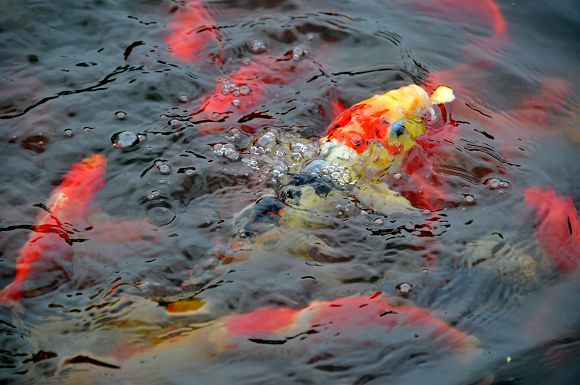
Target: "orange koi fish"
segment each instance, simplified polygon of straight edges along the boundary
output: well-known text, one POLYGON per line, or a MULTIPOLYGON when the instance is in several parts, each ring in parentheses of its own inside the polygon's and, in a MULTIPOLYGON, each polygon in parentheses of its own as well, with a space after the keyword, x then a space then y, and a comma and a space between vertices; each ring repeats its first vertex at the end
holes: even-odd
POLYGON ((169 24, 170 34, 164 38, 173 56, 185 62, 191 62, 200 61, 200 56, 213 40, 220 46, 219 64, 224 60, 224 48, 221 41, 222 37, 221 31, 214 20, 201 3, 196 0, 190 0, 182 7, 178 9, 174 18, 169 24))
POLYGON ((0 291, 0 301, 17 301, 24 297, 31 296, 47 287, 53 286, 58 280, 53 273, 58 270, 59 260, 66 260, 72 258, 72 241, 69 230, 73 224, 85 221, 89 207, 94 196, 104 185, 104 180, 106 168, 106 157, 101 154, 95 154, 73 165, 63 178, 61 184, 51 192, 46 207, 46 211, 39 214, 34 230, 25 244, 18 252, 16 264, 16 274, 13 282, 0 291))
POLYGON ((448 103, 454 100, 455 96, 450 88, 443 86, 438 87, 431 96, 422 88, 416 85, 408 85, 371 98, 356 104, 343 112, 331 123, 324 137, 320 138, 321 146, 321 158, 330 163, 336 163, 351 170, 351 180, 356 180, 368 177, 372 178, 382 175, 393 163, 400 162, 404 155, 414 147, 417 138, 425 134, 427 128, 425 116, 434 113, 433 105, 438 104, 448 103))
POLYGON ((571 272, 576 270, 580 264, 580 219, 573 201, 570 197, 562 196, 558 196, 553 188, 532 187, 525 190, 525 202, 530 206, 536 210, 536 218, 539 222, 536 233, 540 246, 545 250, 558 270, 562 272, 571 272))

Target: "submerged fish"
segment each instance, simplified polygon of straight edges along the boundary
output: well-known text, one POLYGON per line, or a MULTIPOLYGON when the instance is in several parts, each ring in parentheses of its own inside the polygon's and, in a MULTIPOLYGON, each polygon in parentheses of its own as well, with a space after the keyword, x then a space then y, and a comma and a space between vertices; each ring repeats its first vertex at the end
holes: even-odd
POLYGON ((64 177, 60 185, 52 191, 43 213, 39 214, 33 232, 26 243, 18 252, 18 257, 16 263, 16 274, 13 282, 0 291, 0 301, 16 301, 52 286, 58 281, 59 261, 70 260, 73 252, 72 241, 69 233, 71 224, 85 223, 88 214, 88 210, 95 194, 103 187, 106 168, 106 157, 101 154, 95 154, 73 165, 64 177))
POLYGON ((245 132, 254 133, 261 126, 255 120, 269 122, 274 118, 265 111, 257 111, 256 107, 265 102, 272 87, 289 84, 296 78, 297 74, 306 63, 296 62, 287 54, 277 57, 264 54, 253 56, 252 61, 241 66, 235 73, 218 78, 214 90, 201 98, 201 104, 195 111, 190 114, 191 120, 202 134, 208 134, 224 130, 232 124, 236 124, 245 132))
POLYGON ((222 41, 221 31, 212 17, 203 5, 198 0, 189 0, 184 6, 177 9, 174 19, 169 24, 170 33, 165 38, 172 55, 181 60, 187 62, 199 61, 201 55, 213 40, 220 46, 220 55, 218 62, 223 61, 224 51, 222 41))
POLYGON ((63 358, 62 370, 75 366, 79 370, 78 363, 90 363, 107 368, 109 375, 132 380, 185 373, 193 373, 192 365, 196 362, 203 362, 230 353, 238 355, 242 352, 255 357, 276 355, 300 357, 306 364, 319 365, 325 361, 361 349, 409 349, 410 345, 419 346, 424 351, 426 344, 452 353, 458 362, 478 355, 477 339, 447 324, 425 309, 411 305, 403 301, 390 299, 385 294, 377 293, 371 296, 350 296, 327 301, 312 301, 308 306, 296 309, 285 307, 262 307, 248 313, 223 317, 209 323, 188 327, 189 331, 170 337, 145 349, 138 349, 121 342, 114 355, 102 357, 93 356, 88 351, 74 357, 63 358))
POLYGON ((541 246, 546 252, 558 270, 562 272, 571 272, 576 270, 580 265, 580 219, 573 201, 570 197, 562 196, 558 196, 553 188, 532 187, 525 190, 525 202, 530 206, 536 210, 536 218, 539 222, 536 231, 536 235, 541 246))

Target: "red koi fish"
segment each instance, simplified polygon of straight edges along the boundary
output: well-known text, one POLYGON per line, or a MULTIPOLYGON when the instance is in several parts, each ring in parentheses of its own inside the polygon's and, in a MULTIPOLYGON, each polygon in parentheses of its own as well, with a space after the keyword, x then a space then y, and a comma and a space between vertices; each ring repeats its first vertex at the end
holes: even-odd
POLYGON ((250 133, 254 133, 258 127, 254 123, 252 126, 244 125, 245 122, 255 119, 273 119, 273 117, 264 112, 255 111, 255 108, 265 101, 270 86, 287 84, 296 78, 297 67, 300 64, 287 55, 280 57, 275 57, 264 55, 258 55, 253 58, 250 64, 242 66, 235 74, 218 79, 215 90, 210 94, 202 98, 202 105, 190 115, 194 121, 203 125, 198 128, 201 133, 206 134, 222 131, 228 127, 227 122, 240 124, 243 130, 250 133))
POLYGON ((67 229, 73 224, 86 221, 89 207, 94 196, 104 185, 104 179, 106 167, 106 159, 104 155, 95 154, 73 165, 64 177, 60 185, 51 192, 46 208, 46 212, 39 214, 34 230, 25 244, 18 252, 18 257, 16 263, 16 274, 13 282, 0 291, 0 302, 17 301, 24 297, 31 296, 47 287, 53 286, 58 279, 53 273, 59 269, 59 260, 66 260, 72 258, 72 240, 67 229))
POLYGON ((202 4, 195 0, 189 0, 185 6, 178 9, 174 19, 169 25, 171 33, 165 37, 166 42, 173 56, 185 62, 191 62, 200 61, 200 56, 213 40, 220 46, 220 55, 217 63, 222 63, 224 56, 224 48, 221 41, 222 37, 221 31, 214 20, 202 4))
POLYGON ((525 190, 525 202, 530 206, 536 210, 536 218, 539 222, 536 233, 539 243, 551 258, 557 269, 562 272, 571 272, 577 269, 580 264, 580 219, 573 201, 570 197, 562 196, 558 196, 553 188, 532 187, 525 190))
MULTIPOLYGON (((433 12, 453 20, 462 19, 484 20, 491 30, 491 35, 479 39, 469 43, 464 52, 466 63, 461 63, 451 68, 435 72, 431 74, 425 88, 429 91, 434 89, 436 85, 445 84, 451 87, 464 99, 469 95, 473 89, 480 89, 480 74, 494 65, 498 55, 496 51, 504 44, 507 37, 507 23, 500 8, 494 0, 484 0, 475 2, 467 0, 441 0, 431 1, 415 0, 409 3, 424 12, 433 12)), ((447 193, 452 190, 448 185, 443 176, 437 173, 438 166, 445 160, 450 160, 449 152, 444 148, 454 143, 460 133, 456 123, 451 116, 447 117, 445 109, 442 105, 443 130, 428 130, 425 135, 417 140, 418 146, 411 150, 403 163, 402 169, 410 176, 406 182, 402 194, 412 202, 414 206, 430 210, 440 210, 445 206, 447 193)))

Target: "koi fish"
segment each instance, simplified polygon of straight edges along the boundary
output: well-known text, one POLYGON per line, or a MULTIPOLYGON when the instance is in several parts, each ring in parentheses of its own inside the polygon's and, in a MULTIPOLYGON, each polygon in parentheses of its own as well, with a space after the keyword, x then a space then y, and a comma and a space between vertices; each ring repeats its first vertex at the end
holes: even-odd
POLYGON ((241 67, 237 72, 232 75, 220 77, 213 92, 201 98, 201 106, 190 115, 193 122, 198 124, 197 128, 201 133, 206 134, 218 132, 227 128, 229 124, 238 123, 244 132, 253 133, 260 127, 255 122, 250 126, 244 123, 258 119, 269 120, 274 119, 267 112, 254 110, 265 101, 270 87, 289 83, 295 78, 301 64, 292 59, 290 55, 286 54, 279 57, 264 55, 255 55, 250 63, 241 67))
MULTIPOLYGON (((324 137, 320 139, 322 157, 328 161, 345 159, 349 160, 361 157, 368 158, 376 155, 377 147, 381 148, 387 157, 386 162, 383 166, 387 166, 407 152, 415 145, 415 139, 426 133, 426 124, 424 118, 427 113, 434 114, 433 105, 453 102, 455 97, 451 89, 444 86, 439 86, 430 97, 425 90, 416 85, 409 85, 385 93, 356 104, 339 115, 329 127, 324 137)), ((367 168, 358 172, 358 177, 373 177, 385 170, 381 169, 376 173, 369 173, 367 168)))
POLYGON ((431 339, 436 339, 451 348, 462 349, 473 347, 475 339, 448 325, 434 316, 427 310, 407 304, 397 304, 379 292, 371 296, 356 296, 340 298, 332 301, 312 301, 308 307, 296 310, 287 308, 264 307, 246 314, 232 316, 223 324, 228 335, 235 338, 260 339, 267 341, 285 341, 289 337, 309 331, 314 335, 313 339, 318 342, 323 342, 328 336, 351 332, 358 334, 357 330, 369 330, 376 327, 383 331, 389 331, 396 328, 410 328, 422 331, 422 336, 431 339))
POLYGON ((170 34, 165 37, 165 41, 170 49, 171 54, 178 59, 187 62, 193 62, 201 60, 199 57, 213 40, 220 46, 220 55, 217 63, 222 63, 224 56, 224 48, 221 41, 222 37, 221 31, 212 17, 201 3, 196 0, 190 0, 182 7, 178 8, 174 18, 169 24, 170 34))
MULTIPOLYGON (((402 338, 412 338, 413 345, 418 342, 433 343, 451 351, 459 358, 466 356, 471 357, 478 353, 477 339, 447 324, 425 309, 391 299, 381 293, 370 296, 351 296, 328 301, 312 301, 308 306, 298 309, 283 307, 262 307, 248 313, 222 317, 184 334, 176 335, 145 348, 139 349, 126 343, 120 343, 113 355, 96 359, 83 353, 84 363, 98 363, 102 366, 119 370, 107 372, 114 376, 117 372, 125 379, 135 380, 140 376, 157 376, 150 371, 162 367, 167 374, 191 370, 192 359, 202 362, 227 353, 244 351, 254 354, 275 354, 279 352, 285 356, 291 354, 306 359, 312 352, 321 357, 320 350, 325 349, 328 353, 328 357, 348 351, 388 345, 392 340, 397 347, 402 338)), ((72 363, 81 362, 77 357, 64 358, 63 368, 72 363)))
POLYGON ((73 165, 63 178, 61 184, 51 192, 46 207, 46 212, 39 214, 34 230, 25 244, 18 252, 18 257, 16 263, 16 274, 13 282, 0 291, 0 301, 13 302, 34 294, 47 287, 53 286, 58 279, 54 274, 59 264, 59 260, 67 260, 71 258, 73 253, 72 240, 70 236, 69 229, 72 223, 84 222, 94 196, 104 185, 104 179, 106 168, 106 157, 101 154, 94 154, 73 165))
MULTIPOLYGON (((372 209, 381 212, 389 211, 387 206, 394 201, 407 205, 406 200, 391 191, 386 187, 377 183, 393 165, 400 166, 403 158, 414 146, 418 138, 426 133, 425 115, 434 113, 433 105, 438 104, 449 103, 454 100, 453 90, 441 85, 430 97, 424 89, 416 85, 409 85, 373 97, 357 104, 342 112, 330 125, 326 133, 320 140, 320 158, 306 165, 304 172, 309 173, 316 169, 331 166, 341 171, 336 182, 340 185, 350 184, 355 186, 355 195, 372 209)), ((300 195, 302 209, 310 204, 304 205, 304 192, 292 195, 300 195)))
POLYGON ((525 202, 530 206, 536 210, 536 218, 539 222, 536 233, 540 246, 545 250, 558 270, 565 273, 571 272, 576 270, 580 264, 580 219, 573 201, 570 197, 562 196, 558 196, 553 188, 532 187, 525 190, 525 202))
POLYGON ((412 207, 405 198, 392 191, 381 179, 393 166, 399 166, 406 153, 414 146, 415 142, 427 129, 425 115, 432 114, 434 104, 448 103, 454 100, 453 90, 442 85, 430 96, 418 85, 408 85, 361 102, 342 112, 329 127, 326 133, 320 140, 320 156, 304 163, 301 171, 289 176, 289 181, 281 187, 282 204, 274 197, 265 197, 249 206, 234 218, 234 230, 241 240, 234 240, 232 247, 236 252, 235 262, 250 255, 260 255, 263 248, 282 247, 293 255, 309 258, 333 259, 339 252, 311 233, 313 228, 325 227, 336 206, 354 197, 366 207, 384 214, 407 210, 412 207), (267 220, 267 226, 273 229, 257 234, 255 227, 273 214, 277 216, 272 220, 267 220), (276 221, 281 218, 283 224, 276 221))

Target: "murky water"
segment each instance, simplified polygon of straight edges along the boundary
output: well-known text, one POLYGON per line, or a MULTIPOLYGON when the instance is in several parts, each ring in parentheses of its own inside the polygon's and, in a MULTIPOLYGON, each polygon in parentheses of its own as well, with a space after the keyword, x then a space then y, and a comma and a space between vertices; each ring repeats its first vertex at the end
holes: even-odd
POLYGON ((34 288, 19 303, 0 307, 0 377, 4 383, 139 384, 388 384, 574 384, 580 374, 580 271, 559 269, 535 236, 538 223, 524 197, 527 187, 550 187, 580 207, 580 158, 578 48, 580 9, 574 1, 496 2, 506 21, 505 32, 497 20, 468 1, 224 1, 202 2, 217 25, 197 58, 181 58, 167 47, 173 23, 186 6, 178 1, 0 1, 0 165, 0 287, 14 280, 17 255, 29 237, 48 197, 72 164, 96 152, 107 158, 105 184, 90 205, 90 213, 69 225, 72 246, 56 242, 57 278, 34 288), (284 227, 276 213, 290 176, 318 152, 318 141, 333 119, 332 106, 337 100, 348 106, 375 95, 413 82, 428 87, 439 81, 454 88, 457 100, 447 107, 409 156, 433 161, 428 167, 394 168, 383 180, 422 210, 381 213, 344 192, 330 208, 316 211, 303 230, 284 227), (249 339, 227 348, 220 332, 235 315, 250 314, 265 306, 299 310, 314 302, 353 296, 372 296, 376 291, 412 307, 420 307, 478 342, 465 351, 444 343, 441 336, 407 324, 404 328, 350 324, 336 332, 302 330, 285 335, 283 342, 249 339), (201 110, 203 98, 215 90, 232 92, 233 113, 222 116, 201 110), (424 209, 410 169, 445 192, 434 211, 424 209), (234 73, 255 63, 265 69, 258 82, 236 88, 234 73), (273 229, 281 231, 277 244, 244 241, 273 229), (266 213, 242 211, 260 198, 266 213), (181 302, 188 313, 173 310, 181 302))

